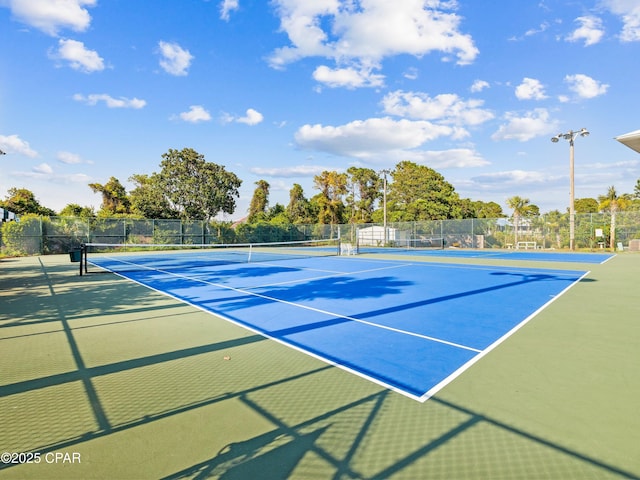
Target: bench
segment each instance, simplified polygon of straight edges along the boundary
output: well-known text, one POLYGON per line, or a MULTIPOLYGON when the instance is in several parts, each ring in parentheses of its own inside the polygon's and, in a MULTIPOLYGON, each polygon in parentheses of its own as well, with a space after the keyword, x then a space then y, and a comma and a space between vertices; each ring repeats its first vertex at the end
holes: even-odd
POLYGON ((537 247, 537 242, 533 241, 518 241, 516 245, 516 249, 520 249, 522 248, 526 250, 530 248, 532 249, 536 249, 537 247))

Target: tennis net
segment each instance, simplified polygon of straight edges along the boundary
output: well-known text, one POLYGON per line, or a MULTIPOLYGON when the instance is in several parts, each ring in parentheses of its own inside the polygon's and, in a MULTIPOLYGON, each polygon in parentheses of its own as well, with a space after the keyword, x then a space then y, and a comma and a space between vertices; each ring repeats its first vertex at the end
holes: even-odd
POLYGON ((143 270, 179 270, 203 268, 234 263, 276 262, 284 260, 340 255, 339 239, 322 240, 233 244, 131 244, 87 243, 82 246, 82 263, 81 272, 90 273, 90 267, 98 267, 102 271, 121 272, 143 270))

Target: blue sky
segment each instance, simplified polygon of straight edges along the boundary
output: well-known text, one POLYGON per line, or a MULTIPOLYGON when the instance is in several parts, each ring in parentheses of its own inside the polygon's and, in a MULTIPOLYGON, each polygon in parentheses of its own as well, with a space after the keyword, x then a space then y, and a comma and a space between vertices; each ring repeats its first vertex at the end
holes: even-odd
POLYGON ((233 220, 245 216, 257 179, 271 184, 270 204, 287 203, 291 185, 301 183, 308 198, 314 196, 313 177, 325 170, 344 170, 353 165, 383 170, 405 159, 434 168, 452 183, 461 197, 500 203, 507 213, 506 199, 516 194, 528 198, 544 212, 569 208, 569 143, 551 143, 551 136, 586 127, 592 135, 575 140, 575 198, 599 196, 612 184, 619 193, 631 193, 640 173, 640 156, 613 138, 640 128, 640 66, 640 3, 636 0, 499 0, 488 2, 469 0, 158 0, 151 2, 124 0, 0 0, 0 150, 0 198, 12 187, 31 189, 43 205, 58 211, 70 202, 99 207, 101 198, 86 185, 116 177, 129 189, 131 175, 158 172, 163 152, 190 147, 239 176, 244 181, 233 220))

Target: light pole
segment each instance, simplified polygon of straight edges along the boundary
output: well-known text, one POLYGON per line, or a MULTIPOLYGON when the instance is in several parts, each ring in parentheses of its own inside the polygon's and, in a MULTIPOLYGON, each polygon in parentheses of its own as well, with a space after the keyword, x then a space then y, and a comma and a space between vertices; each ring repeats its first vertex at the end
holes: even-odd
POLYGON ((574 140, 578 135, 584 137, 588 136, 589 132, 585 127, 577 131, 570 130, 568 133, 561 133, 551 138, 552 142, 556 143, 561 139, 569 140, 570 148, 570 201, 569 205, 570 227, 570 250, 575 251, 575 206, 574 202, 575 198, 574 189, 574 140))
POLYGON ((380 171, 383 175, 383 231, 384 246, 386 246, 388 238, 387 229, 387 174, 391 173, 387 168, 380 171))

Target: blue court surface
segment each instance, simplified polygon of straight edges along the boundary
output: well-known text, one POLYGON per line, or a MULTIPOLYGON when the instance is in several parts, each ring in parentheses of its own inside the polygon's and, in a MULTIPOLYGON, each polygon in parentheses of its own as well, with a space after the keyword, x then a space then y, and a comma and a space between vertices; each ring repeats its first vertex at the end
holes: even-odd
POLYGON ((124 261, 127 268, 119 275, 214 314, 417 400, 424 401, 460 374, 532 318, 535 314, 581 279, 588 272, 576 271, 376 260, 357 257, 323 257, 259 263, 219 264, 179 267, 187 259, 161 256, 157 267, 152 268, 148 254, 140 259, 141 267, 134 268, 138 261, 135 255, 92 257, 91 264, 117 272, 124 261))
POLYGON ((480 250, 447 248, 443 249, 418 249, 396 248, 368 247, 359 247, 360 253, 379 254, 430 256, 454 258, 478 258, 508 260, 529 261, 561 262, 578 263, 600 264, 604 263, 615 256, 615 254, 607 253, 558 252, 535 250, 523 250, 511 249, 507 250, 487 249, 480 250))

